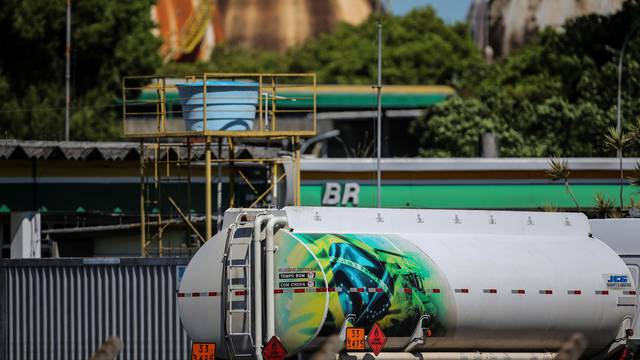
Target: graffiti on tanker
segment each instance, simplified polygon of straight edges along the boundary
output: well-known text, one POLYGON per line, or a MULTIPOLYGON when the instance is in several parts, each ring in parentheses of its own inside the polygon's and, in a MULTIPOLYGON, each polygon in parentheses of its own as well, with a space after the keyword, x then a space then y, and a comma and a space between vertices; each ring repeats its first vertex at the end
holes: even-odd
MULTIPOLYGON (((455 311, 448 284, 429 257, 414 245, 401 237, 392 235, 348 234, 311 234, 291 233, 280 231, 276 237, 279 248, 276 254, 276 266, 318 268, 316 272, 316 290, 302 293, 288 292, 276 299, 276 320, 277 334, 290 347, 301 348, 317 336, 326 336, 338 333, 348 315, 355 315, 351 325, 369 330, 376 322, 388 337, 409 337, 417 325, 421 315, 431 315, 429 327, 434 337, 444 335, 455 311), (435 293, 428 289, 439 289, 435 293)), ((291 354, 298 349, 288 349, 291 354)))

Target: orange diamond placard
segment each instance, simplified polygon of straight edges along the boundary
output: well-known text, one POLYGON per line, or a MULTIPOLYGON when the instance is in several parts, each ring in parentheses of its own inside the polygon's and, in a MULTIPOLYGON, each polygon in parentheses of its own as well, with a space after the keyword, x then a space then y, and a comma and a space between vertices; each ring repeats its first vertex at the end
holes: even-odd
POLYGON ((385 344, 387 339, 386 337, 377 323, 376 322, 371 329, 367 338, 367 342, 375 355, 378 356, 382 350, 385 344))

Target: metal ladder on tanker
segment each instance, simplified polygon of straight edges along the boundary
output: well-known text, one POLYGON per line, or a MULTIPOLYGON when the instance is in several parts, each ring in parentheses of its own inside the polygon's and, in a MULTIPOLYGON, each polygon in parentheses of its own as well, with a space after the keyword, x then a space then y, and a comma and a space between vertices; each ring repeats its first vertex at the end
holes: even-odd
POLYGON ((226 242, 225 263, 226 297, 225 301, 226 321, 225 327, 227 343, 231 358, 238 357, 253 357, 254 342, 252 336, 252 317, 250 292, 252 275, 251 273, 253 222, 237 222, 230 226, 226 242))

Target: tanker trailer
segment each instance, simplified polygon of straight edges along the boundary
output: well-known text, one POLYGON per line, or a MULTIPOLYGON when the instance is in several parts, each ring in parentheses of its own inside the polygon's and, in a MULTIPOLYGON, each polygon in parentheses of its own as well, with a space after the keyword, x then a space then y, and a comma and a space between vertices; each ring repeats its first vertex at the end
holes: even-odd
POLYGON ((287 207, 279 210, 231 209, 224 214, 223 229, 197 252, 186 269, 179 288, 178 304, 182 325, 195 343, 217 343, 217 357, 226 358, 245 356, 260 359, 264 342, 277 335, 289 355, 313 352, 331 335, 344 336, 346 328, 353 326, 370 330, 376 323, 387 338, 382 355, 388 358, 505 358, 550 359, 573 334, 581 333, 587 341, 586 355, 591 358, 604 358, 626 345, 636 308, 636 290, 625 263, 606 244, 591 236, 588 220, 583 214, 492 211, 287 207))

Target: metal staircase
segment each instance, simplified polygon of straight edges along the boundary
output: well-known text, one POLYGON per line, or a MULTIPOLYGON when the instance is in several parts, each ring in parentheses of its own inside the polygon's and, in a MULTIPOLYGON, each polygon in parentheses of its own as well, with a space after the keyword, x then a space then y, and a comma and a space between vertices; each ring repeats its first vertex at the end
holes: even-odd
POLYGON ((231 357, 253 357, 254 342, 252 336, 252 314, 250 293, 251 289, 251 265, 252 261, 251 250, 253 227, 253 222, 240 221, 230 226, 226 242, 225 265, 225 300, 226 324, 225 328, 231 357))

